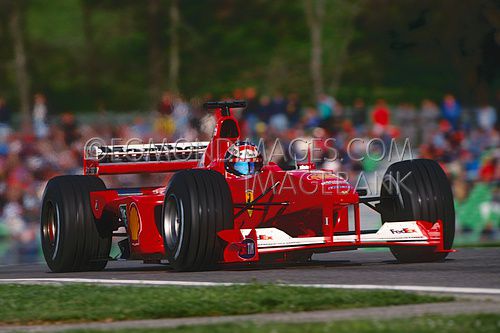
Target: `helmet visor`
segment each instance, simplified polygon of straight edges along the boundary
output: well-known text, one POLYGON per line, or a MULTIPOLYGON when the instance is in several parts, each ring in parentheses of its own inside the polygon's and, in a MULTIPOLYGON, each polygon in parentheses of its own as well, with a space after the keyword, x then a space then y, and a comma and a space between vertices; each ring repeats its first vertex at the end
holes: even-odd
POLYGON ((234 165, 234 170, 238 172, 238 173, 242 175, 246 175, 253 174, 255 171, 255 163, 253 162, 243 162, 239 161, 241 162, 235 162, 234 165))

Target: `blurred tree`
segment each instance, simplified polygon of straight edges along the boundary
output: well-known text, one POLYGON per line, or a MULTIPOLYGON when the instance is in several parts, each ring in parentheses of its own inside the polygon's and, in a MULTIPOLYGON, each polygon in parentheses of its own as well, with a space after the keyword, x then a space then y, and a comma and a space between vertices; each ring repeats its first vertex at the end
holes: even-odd
POLYGON ((323 46, 322 35, 325 12, 325 0, 304 0, 304 7, 308 26, 310 30, 311 46, 311 53, 310 64, 311 76, 313 84, 313 96, 317 97, 324 93, 323 80, 323 59, 322 61, 323 53, 323 46))
POLYGON ((52 111, 110 109, 120 110, 143 109, 151 106, 163 89, 180 90, 187 98, 211 94, 215 97, 230 95, 236 88, 255 86, 260 94, 284 94, 297 91, 304 102, 313 102, 317 94, 326 91, 345 103, 360 95, 369 101, 382 96, 392 103, 404 100, 417 101, 425 97, 439 99, 445 91, 454 92, 464 103, 473 103, 478 95, 491 95, 500 85, 499 2, 494 0, 393 1, 385 0, 308 0, 298 1, 276 0, 212 0, 200 1, 154 0, 141 1, 133 0, 0 0, 0 43, 9 47, 0 47, 0 94, 7 97, 12 109, 27 108, 30 88, 47 94, 52 111), (13 4, 19 6, 18 16, 11 14, 13 4), (20 81, 29 83, 20 88, 20 81), (12 30, 12 23, 20 28, 12 30))
POLYGON ((164 15, 162 9, 162 2, 159 0, 148 0, 147 7, 147 11, 148 15, 147 19, 148 23, 149 63, 150 87, 150 98, 153 105, 159 100, 164 86, 164 55, 161 34, 162 36, 163 29, 164 15))
POLYGON ((101 98, 100 96, 98 80, 97 76, 99 75, 98 62, 98 58, 96 50, 95 35, 94 27, 92 23, 92 18, 95 5, 93 0, 81 0, 82 20, 83 33, 85 42, 87 73, 86 77, 88 93, 96 98, 97 100, 101 98))
POLYGON ((336 94, 340 86, 343 72, 345 67, 349 61, 349 47, 356 34, 355 20, 363 8, 365 0, 352 0, 348 1, 340 0, 329 0, 326 5, 325 12, 324 37, 324 54, 326 54, 324 65, 325 71, 327 75, 325 75, 325 80, 329 81, 328 89, 330 93, 336 94))
POLYGON ((179 57, 180 49, 179 35, 180 17, 179 7, 178 0, 170 0, 170 9, 169 13, 170 25, 170 47, 169 70, 169 88, 174 92, 178 92, 179 88, 178 78, 179 78, 180 61, 179 57))
POLYGON ((363 4, 363 8, 356 22, 357 30, 361 32, 355 36, 350 52, 350 58, 344 77, 343 95, 352 98, 360 94, 368 95, 372 98, 383 97, 388 98, 393 102, 409 99, 416 102, 423 97, 438 99, 446 92, 453 92, 466 104, 476 103, 476 97, 480 90, 486 90, 491 96, 499 86, 500 54, 498 35, 500 2, 493 0, 464 0, 459 2, 451 0, 435 1, 429 0, 396 2, 384 0, 372 0, 363 4))
POLYGON ((30 78, 28 73, 24 38, 23 25, 22 26, 24 10, 24 1, 15 1, 13 2, 4 4, 4 8, 8 8, 9 16, 9 26, 13 47, 15 68, 17 88, 19 93, 20 110, 22 114, 22 119, 24 124, 29 124, 30 120, 30 78))
POLYGON ((457 84, 456 91, 467 103, 475 103, 483 96, 488 94, 489 88, 495 73, 499 75, 500 53, 500 37, 495 42, 495 29, 499 34, 500 28, 500 2, 487 0, 464 0, 459 2, 449 1, 440 1, 434 13, 433 28, 438 29, 437 40, 438 44, 446 58, 450 61, 460 78, 457 84), (486 62, 486 57, 496 53, 496 67, 493 62, 491 68, 485 68, 481 65, 486 62), (451 15, 459 19, 449 21, 446 25, 442 25, 437 22, 445 20, 451 15))

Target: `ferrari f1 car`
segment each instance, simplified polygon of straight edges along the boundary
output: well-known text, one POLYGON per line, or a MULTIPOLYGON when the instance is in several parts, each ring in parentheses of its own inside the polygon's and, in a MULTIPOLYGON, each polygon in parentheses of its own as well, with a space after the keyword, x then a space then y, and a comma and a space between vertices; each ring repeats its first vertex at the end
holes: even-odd
POLYGON ((49 268, 54 272, 96 270, 103 270, 109 259, 112 237, 123 237, 119 244, 121 259, 132 259, 157 262, 166 258, 173 269, 183 271, 205 270, 231 263, 280 262, 299 262, 309 260, 313 253, 349 250, 367 247, 389 247, 399 262, 430 262, 444 259, 451 250, 454 237, 454 205, 449 181, 440 166, 433 160, 417 159, 401 161, 390 165, 383 178, 379 196, 367 196, 331 171, 317 170, 311 162, 299 163, 296 169, 285 171, 272 162, 265 163, 258 148, 250 142, 240 140, 240 128, 230 109, 246 107, 244 101, 206 103, 205 108, 215 110, 216 124, 211 141, 111 146, 88 144, 84 154, 84 175, 59 176, 50 180, 45 189, 41 218, 41 233, 43 252, 49 268), (100 176, 126 173, 166 173, 165 184, 153 187, 125 188, 107 188, 100 176), (382 223, 378 230, 367 230, 361 227, 359 208, 363 203, 380 215, 382 223))

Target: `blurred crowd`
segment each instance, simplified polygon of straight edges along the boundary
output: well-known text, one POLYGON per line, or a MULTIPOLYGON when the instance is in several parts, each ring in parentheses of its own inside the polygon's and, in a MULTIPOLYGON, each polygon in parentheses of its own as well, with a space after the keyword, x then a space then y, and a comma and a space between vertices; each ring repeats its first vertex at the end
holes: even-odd
MULTIPOLYGON (((372 138, 380 138, 379 142, 390 144, 391 140, 401 143, 408 138, 414 153, 413 157, 429 158, 438 161, 451 179, 458 212, 461 206, 467 206, 476 188, 483 186, 488 194, 481 204, 480 212, 485 221, 480 229, 495 236, 500 228, 500 110, 499 99, 489 102, 485 99, 476 107, 463 107, 452 94, 444 95, 442 101, 424 100, 418 105, 407 103, 392 105, 381 99, 369 106, 361 97, 345 104, 328 95, 320 95, 314 105, 303 103, 297 93, 264 95, 251 88, 235 90, 227 99, 246 99, 249 107, 234 112, 240 121, 243 137, 263 142, 269 156, 284 168, 295 168, 295 163, 286 146, 295 138, 313 138, 325 143, 328 138, 334 138, 337 157, 332 155, 334 151, 320 144, 313 157, 319 167, 346 172, 352 182, 360 172, 373 173, 387 166, 381 158, 353 158, 353 151, 356 156, 367 155, 366 143, 372 138), (276 152, 276 138, 286 149, 276 152), (348 145, 355 138, 364 138, 354 145, 348 145)), ((39 93, 34 96, 30 123, 13 126, 12 111, 6 101, 0 96, 0 258, 0 262, 9 263, 36 260, 39 256, 38 236, 40 204, 46 182, 52 177, 61 174, 80 174, 83 148, 88 138, 99 137, 110 143, 112 138, 138 138, 147 143, 150 138, 160 141, 164 139, 171 141, 181 137, 187 141, 208 140, 215 124, 212 115, 201 108, 202 101, 211 99, 210 95, 190 102, 167 90, 154 110, 125 117, 103 111, 84 116, 68 113, 54 114, 45 96, 39 93)), ((106 179, 107 185, 120 186, 138 185, 152 181, 151 176, 125 175, 106 179)), ((468 215, 458 213, 458 224, 465 233, 471 227, 466 220, 468 215)), ((373 157, 385 153, 379 145, 373 145, 369 155, 373 157)))

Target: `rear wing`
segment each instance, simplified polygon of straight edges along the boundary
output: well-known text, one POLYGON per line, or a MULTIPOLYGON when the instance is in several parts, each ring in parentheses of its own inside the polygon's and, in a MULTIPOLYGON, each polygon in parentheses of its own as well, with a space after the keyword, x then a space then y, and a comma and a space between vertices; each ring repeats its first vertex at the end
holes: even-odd
POLYGON ((203 155, 209 143, 210 142, 186 142, 164 143, 133 144, 123 145, 101 145, 102 140, 90 140, 86 145, 84 152, 83 167, 83 171, 85 175, 103 175, 118 174, 141 173, 153 173, 172 172, 196 167, 203 155))
POLYGON ((246 108, 247 106, 247 102, 243 100, 234 100, 236 101, 231 101, 211 102, 207 102, 203 104, 203 107, 208 110, 213 109, 220 109, 223 116, 230 116, 230 109, 233 108, 246 108))

